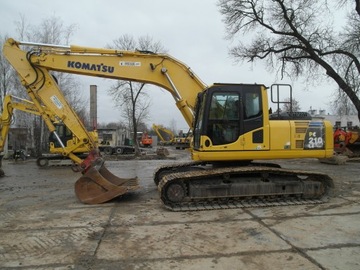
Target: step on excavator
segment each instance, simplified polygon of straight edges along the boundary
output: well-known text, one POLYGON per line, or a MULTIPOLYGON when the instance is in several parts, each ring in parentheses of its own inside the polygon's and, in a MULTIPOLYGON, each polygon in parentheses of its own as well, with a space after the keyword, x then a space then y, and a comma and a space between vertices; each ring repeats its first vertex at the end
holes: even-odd
MULTIPOLYGON (((213 209, 252 206, 285 205, 308 203, 320 203, 328 196, 333 186, 333 181, 328 175, 314 172, 285 169, 263 160, 310 158, 325 158, 333 156, 333 135, 331 123, 323 120, 312 120, 302 115, 294 115, 284 119, 280 117, 271 118, 268 103, 268 88, 261 84, 238 84, 218 83, 208 86, 185 64, 166 54, 157 54, 146 51, 126 51, 76 46, 67 46, 17 41, 9 38, 4 45, 3 54, 17 72, 31 100, 51 132, 56 136, 56 131, 53 124, 54 120, 63 124, 76 136, 76 142, 70 146, 61 144, 62 154, 72 159, 81 169, 82 175, 75 185, 75 193, 81 202, 91 204, 102 203, 138 188, 137 178, 125 179, 117 177, 107 170, 101 157, 98 152, 96 144, 66 100, 50 72, 53 71, 154 84, 166 90, 174 97, 176 105, 191 129, 193 136, 191 147, 192 162, 162 166, 154 172, 154 181, 158 188, 161 200, 166 208, 175 211, 213 209), (73 153, 79 147, 86 147, 90 154, 83 160, 73 153)), ((275 90, 282 85, 274 85, 275 90)))

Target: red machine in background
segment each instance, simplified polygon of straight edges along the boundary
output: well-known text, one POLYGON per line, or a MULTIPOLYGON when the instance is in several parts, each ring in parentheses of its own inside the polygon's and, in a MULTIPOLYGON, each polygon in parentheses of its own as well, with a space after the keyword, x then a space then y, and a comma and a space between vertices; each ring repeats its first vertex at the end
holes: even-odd
POLYGON ((360 129, 358 128, 348 128, 347 130, 343 128, 337 128, 334 132, 334 151, 339 154, 343 154, 349 157, 349 158, 353 158, 360 157, 360 129))
POLYGON ((146 147, 151 147, 153 142, 153 140, 151 136, 147 134, 149 133, 145 132, 142 135, 141 140, 140 142, 141 146, 146 147))

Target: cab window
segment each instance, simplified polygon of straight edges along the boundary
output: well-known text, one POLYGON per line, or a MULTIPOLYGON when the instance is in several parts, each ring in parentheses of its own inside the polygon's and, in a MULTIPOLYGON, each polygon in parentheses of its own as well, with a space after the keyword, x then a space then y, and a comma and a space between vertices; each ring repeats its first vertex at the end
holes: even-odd
POLYGON ((247 92, 245 95, 245 113, 244 117, 245 119, 249 119, 261 115, 261 102, 259 93, 255 93, 247 92))
POLYGON ((212 95, 209 113, 208 123, 207 130, 207 134, 212 141, 212 145, 217 145, 226 144, 234 142, 238 139, 239 135, 240 128, 239 123, 239 95, 236 93, 216 93, 216 92, 212 95))

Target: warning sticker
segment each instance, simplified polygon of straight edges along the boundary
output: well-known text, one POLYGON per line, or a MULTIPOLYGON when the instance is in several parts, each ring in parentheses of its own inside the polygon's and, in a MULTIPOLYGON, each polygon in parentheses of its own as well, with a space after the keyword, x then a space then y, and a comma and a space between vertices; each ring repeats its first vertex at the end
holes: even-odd
POLYGON ((63 107, 63 105, 59 99, 54 95, 55 96, 51 96, 50 98, 51 100, 58 109, 62 109, 63 107))
POLYGON ((139 67, 141 66, 141 62, 124 61, 120 61, 119 64, 120 66, 135 67, 139 67))

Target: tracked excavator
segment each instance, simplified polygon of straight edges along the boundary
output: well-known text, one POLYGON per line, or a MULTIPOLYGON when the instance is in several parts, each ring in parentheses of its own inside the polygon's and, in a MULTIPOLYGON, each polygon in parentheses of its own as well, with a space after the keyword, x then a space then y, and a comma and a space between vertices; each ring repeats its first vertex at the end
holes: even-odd
POLYGON ((192 130, 193 136, 191 151, 192 162, 164 166, 157 169, 154 174, 154 181, 158 187, 160 197, 165 207, 174 211, 212 209, 251 206, 283 205, 321 202, 329 193, 333 186, 333 181, 328 175, 315 172, 291 170, 261 160, 301 158, 324 158, 333 156, 333 136, 331 123, 323 120, 311 120, 298 117, 294 119, 269 119, 268 88, 261 84, 237 84, 217 83, 207 87, 188 66, 167 54, 157 54, 146 51, 127 51, 75 46, 67 46, 20 42, 9 38, 4 45, 3 54, 17 72, 30 98, 41 114, 50 131, 56 134, 52 121, 43 110, 43 105, 78 138, 78 144, 69 147, 62 145, 63 155, 68 156, 82 168, 82 175, 75 185, 75 193, 82 203, 94 204, 105 202, 139 187, 137 179, 124 179, 116 177, 106 169, 91 137, 65 99, 51 74, 54 71, 155 84, 168 91, 174 98, 177 107, 192 130), (83 160, 79 159, 73 152, 77 147, 87 147, 91 153, 83 160))
MULTIPOLYGON (((39 111, 34 105, 34 103, 25 99, 17 97, 10 95, 6 95, 3 99, 3 108, 2 112, 0 116, 0 154, 4 151, 6 141, 13 118, 14 110, 18 110, 32 114, 40 115, 39 111)), ((43 112, 48 115, 52 122, 54 120, 53 115, 47 109, 43 107, 43 112)), ((0 170, 0 176, 4 176, 5 174, 1 167, 0 170)), ((0 157, 0 165, 2 163, 3 154, 0 157)))
MULTIPOLYGON (((62 149, 59 140, 65 145, 69 147, 72 145, 77 144, 77 137, 73 136, 72 132, 64 125, 56 121, 56 116, 42 104, 42 111, 48 116, 55 128, 57 136, 56 138, 52 133, 49 139, 49 154, 45 156, 42 156, 37 159, 37 165, 40 167, 45 167, 49 165, 58 165, 62 163, 66 165, 72 165, 75 172, 80 169, 73 163, 68 163, 69 159, 62 155, 62 149)), ((6 95, 3 100, 3 110, 0 116, 0 152, 3 152, 6 140, 12 121, 15 109, 23 112, 40 116, 41 112, 37 108, 32 101, 11 95, 6 95)), ((84 157, 85 153, 89 150, 85 147, 78 147, 73 152, 78 156, 84 157)), ((98 136, 96 131, 90 131, 89 134, 96 142, 98 136)), ((0 174, 5 174, 1 169, 0 174)))
POLYGON ((174 143, 174 137, 175 137, 172 131, 160 125, 153 124, 152 127, 152 128, 155 132, 159 138, 162 145, 170 145, 174 143))

